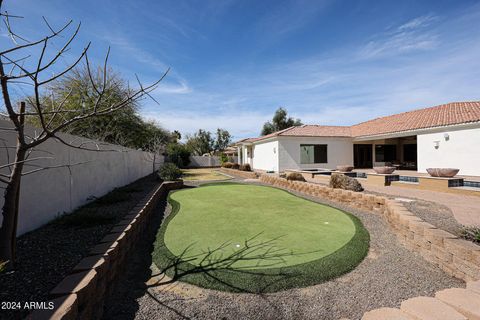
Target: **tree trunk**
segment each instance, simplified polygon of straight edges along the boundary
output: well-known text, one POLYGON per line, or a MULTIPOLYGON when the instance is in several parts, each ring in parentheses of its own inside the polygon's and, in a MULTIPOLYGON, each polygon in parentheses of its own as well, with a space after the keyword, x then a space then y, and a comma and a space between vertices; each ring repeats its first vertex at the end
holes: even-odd
POLYGON ((18 209, 20 190, 20 185, 23 167, 26 154, 26 150, 17 145, 15 161, 12 172, 10 181, 5 188, 4 197, 4 204, 2 210, 3 220, 0 229, 0 262, 6 263, 5 268, 9 270, 13 269, 15 257, 16 234, 18 215, 19 210, 18 209))

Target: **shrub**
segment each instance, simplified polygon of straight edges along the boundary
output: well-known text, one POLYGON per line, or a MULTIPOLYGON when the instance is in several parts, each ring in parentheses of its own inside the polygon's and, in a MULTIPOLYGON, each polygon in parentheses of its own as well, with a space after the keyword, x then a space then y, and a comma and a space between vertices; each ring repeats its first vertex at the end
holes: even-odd
POLYGON ((239 169, 243 171, 252 171, 250 165, 251 164, 244 164, 240 166, 239 169))
POLYGON ((166 163, 159 169, 158 173, 159 177, 163 180, 168 181, 173 181, 177 180, 181 177, 182 173, 182 171, 173 163, 166 163))
POLYGON ((224 162, 223 164, 222 162, 222 167, 227 168, 232 168, 233 164, 234 163, 228 162, 224 162))
POLYGON ((352 178, 343 174, 332 174, 329 185, 332 188, 336 188, 358 192, 360 192, 364 190, 361 184, 354 178, 352 178))
POLYGON ((240 167, 241 166, 237 163, 232 163, 232 164, 231 168, 234 169, 238 170, 240 167))
POLYGON ((190 161, 190 157, 191 153, 190 152, 184 145, 177 143, 170 143, 167 147, 167 153, 168 159, 178 167, 185 167, 189 165, 190 161))
POLYGON ((461 231, 461 236, 466 239, 471 241, 474 242, 480 243, 480 228, 476 227, 464 227, 461 231))
POLYGON ((287 175, 286 173, 280 173, 279 176, 281 178, 286 179, 287 175))
POLYGON ((304 182, 306 181, 302 174, 297 172, 291 172, 286 175, 286 179, 292 181, 300 181, 304 182))
POLYGON ((223 164, 228 162, 229 160, 228 156, 224 153, 222 152, 220 155, 220 162, 222 166, 223 164))

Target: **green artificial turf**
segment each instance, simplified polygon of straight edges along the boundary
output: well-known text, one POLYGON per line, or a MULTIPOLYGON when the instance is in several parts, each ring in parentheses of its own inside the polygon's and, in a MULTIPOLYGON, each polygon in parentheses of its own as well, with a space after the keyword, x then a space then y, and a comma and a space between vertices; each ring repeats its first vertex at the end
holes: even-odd
POLYGON ((337 209, 300 198, 282 190, 269 187, 230 183, 218 183, 174 192, 169 197, 173 210, 162 226, 158 234, 153 257, 155 263, 170 276, 176 279, 212 289, 239 292, 269 292, 310 285, 322 282, 352 270, 364 257, 368 250, 369 238, 368 233, 357 218, 337 209))

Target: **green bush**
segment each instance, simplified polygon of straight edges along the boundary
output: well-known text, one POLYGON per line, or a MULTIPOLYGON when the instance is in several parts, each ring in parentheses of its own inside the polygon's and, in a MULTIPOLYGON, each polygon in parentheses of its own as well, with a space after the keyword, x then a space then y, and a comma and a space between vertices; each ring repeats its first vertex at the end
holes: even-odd
POLYGON ((240 167, 241 166, 237 163, 232 163, 232 164, 231 168, 234 169, 238 170, 240 167))
POLYGON ((239 167, 239 169, 243 171, 252 171, 251 168, 250 164, 244 164, 239 167))
POLYGON ((220 162, 222 166, 223 164, 228 162, 229 160, 228 156, 224 153, 222 152, 220 155, 220 162))
POLYGON ((168 159, 178 167, 183 168, 181 167, 186 167, 189 165, 191 152, 183 145, 178 143, 172 143, 167 146, 167 153, 168 159))
POLYGON ((165 181, 174 181, 179 179, 182 175, 182 171, 173 163, 166 163, 159 169, 158 174, 161 179, 165 181))
POLYGON ((223 164, 222 162, 222 167, 227 168, 232 168, 233 164, 232 162, 224 162, 223 164))
POLYGON ((287 174, 286 179, 292 181, 300 181, 304 182, 306 181, 302 174, 297 172, 292 172, 287 174))

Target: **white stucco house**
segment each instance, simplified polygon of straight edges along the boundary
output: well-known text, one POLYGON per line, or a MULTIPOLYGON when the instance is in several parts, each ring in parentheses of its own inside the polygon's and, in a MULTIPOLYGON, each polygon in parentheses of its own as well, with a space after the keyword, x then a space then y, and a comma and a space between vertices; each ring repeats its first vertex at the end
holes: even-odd
POLYGON ((356 168, 371 168, 378 165, 393 164, 403 169, 425 171, 429 167, 459 168, 461 175, 480 176, 480 102, 455 102, 374 119, 351 126, 338 126, 304 125, 285 129, 265 136, 240 140, 234 144, 238 149, 238 160, 240 164, 249 163, 254 170, 280 172, 289 169, 315 169, 320 168, 335 169, 337 165, 352 165, 356 168))

